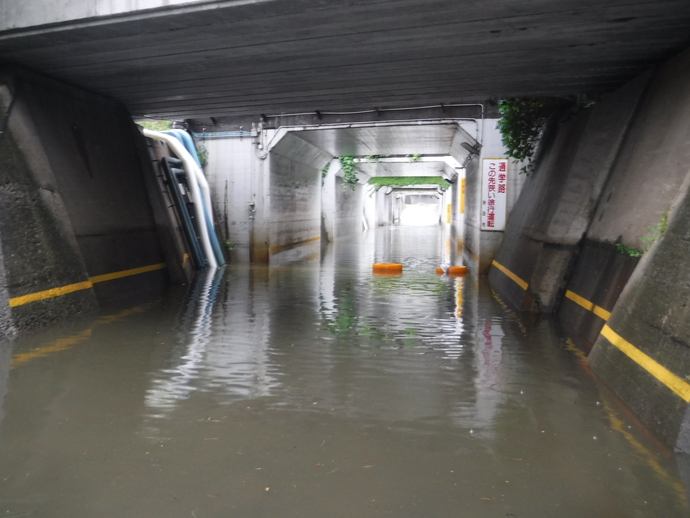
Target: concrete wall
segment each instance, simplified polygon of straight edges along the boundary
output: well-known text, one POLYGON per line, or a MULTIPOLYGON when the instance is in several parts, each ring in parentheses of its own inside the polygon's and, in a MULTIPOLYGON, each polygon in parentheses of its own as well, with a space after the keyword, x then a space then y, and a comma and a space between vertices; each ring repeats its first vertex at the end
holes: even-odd
POLYGON ((3 256, 2 308, 10 301, 12 310, 3 309, 5 326, 23 329, 58 320, 125 296, 160 290, 167 282, 163 256, 144 180, 143 168, 149 165, 144 142, 124 108, 116 102, 22 71, 8 70, 3 77, 2 104, 6 110, 13 97, 15 101, 0 148, 3 194, 0 234, 3 256), (123 272, 149 266, 147 272, 123 272), (59 293, 47 292, 57 288, 59 293))
POLYGON ((644 255, 611 312, 607 325, 597 339, 590 357, 592 368, 665 443, 690 452, 690 423, 686 417, 690 391, 687 381, 690 374, 690 336, 687 302, 690 298, 690 285, 687 280, 690 227, 689 171, 690 153, 690 51, 686 51, 660 68, 655 74, 603 195, 588 236, 591 241, 609 243, 619 239, 625 246, 640 246, 640 238, 649 235, 649 228, 658 225, 664 213, 668 215, 668 227, 663 238, 644 255), (644 356, 634 355, 635 360, 623 351, 640 351, 644 356))
POLYGON ((322 232, 321 237, 322 243, 333 242, 336 236, 336 212, 337 208, 336 195, 336 174, 340 169, 340 163, 338 159, 334 159, 329 162, 327 173, 321 180, 322 184, 321 193, 321 206, 322 232))
POLYGON ((634 112, 647 82, 647 75, 629 84, 591 109, 582 111, 574 118, 562 113, 554 122, 544 140, 541 158, 527 180, 524 192, 509 220, 507 237, 496 258, 497 262, 512 272, 530 286, 526 289, 496 268, 490 274, 491 283, 516 307, 523 310, 555 311, 565 290, 565 283, 584 235, 593 219, 604 185, 608 178, 634 112))
MULTIPOLYGON (((60 89, 35 83, 22 83, 39 138, 46 152, 65 206, 89 276, 93 277, 146 266, 165 263, 150 205, 135 139, 141 138, 125 109, 113 101, 69 89, 60 89)), ((117 297, 126 291, 144 288, 139 279, 124 278, 115 281, 95 284, 94 288, 100 301, 117 297)), ((166 272, 148 273, 163 284, 167 281, 166 272)))
POLYGON ((281 264, 313 255, 318 253, 321 236, 321 172, 326 163, 330 161, 333 156, 288 132, 270 149, 268 158, 269 164, 269 193, 270 215, 268 226, 270 264, 281 264))
POLYGON ((236 246, 230 253, 230 262, 249 262, 255 222, 255 206, 264 204, 263 179, 265 161, 260 159, 260 154, 250 136, 205 139, 200 141, 208 151, 208 161, 205 172, 210 187, 219 236, 223 242, 229 241, 236 246))
POLYGON ((29 304, 10 307, 10 299, 59 287, 88 283, 89 277, 46 154, 36 136, 36 128, 29 112, 28 99, 19 95, 19 84, 12 78, 6 78, 0 90, 3 118, 14 98, 14 105, 0 144, 0 239, 2 246, 2 267, 0 271, 0 324, 4 333, 30 328, 64 318, 77 313, 93 310, 98 306, 92 289, 79 290, 65 295, 59 303, 54 299, 37 300, 29 304))
POLYGON ((335 238, 340 239, 359 234, 363 228, 362 220, 363 212, 363 200, 364 186, 358 183, 354 189, 345 183, 342 178, 336 176, 335 185, 335 238))
MULTIPOLYGON (((466 166, 466 173, 465 211, 463 222, 462 240, 465 249, 464 254, 465 260, 473 264, 483 273, 488 270, 503 240, 504 232, 481 230, 481 187, 482 161, 487 158, 506 158, 505 149, 501 141, 501 136, 496 127, 497 119, 486 119, 480 129, 482 137, 482 144, 480 154, 473 156, 466 166)), ((520 165, 510 161, 508 167, 507 192, 507 214, 510 215, 521 191, 524 180, 524 175, 519 175, 520 165)), ((452 147, 451 154, 460 164, 464 161, 462 156, 458 156, 452 147)))
POLYGON ((529 178, 510 220, 507 235, 496 259, 501 267, 492 268, 488 279, 499 294, 520 308, 556 312, 570 334, 583 345, 592 347, 589 358, 592 369, 666 445, 690 452, 690 420, 687 403, 690 399, 690 334, 687 303, 690 293, 686 272, 690 264, 690 192, 690 51, 686 51, 656 70, 639 76, 593 107, 561 122, 547 141, 535 174, 529 178), (617 245, 641 250, 654 228, 663 228, 667 219, 667 229, 640 260, 618 250, 617 245))

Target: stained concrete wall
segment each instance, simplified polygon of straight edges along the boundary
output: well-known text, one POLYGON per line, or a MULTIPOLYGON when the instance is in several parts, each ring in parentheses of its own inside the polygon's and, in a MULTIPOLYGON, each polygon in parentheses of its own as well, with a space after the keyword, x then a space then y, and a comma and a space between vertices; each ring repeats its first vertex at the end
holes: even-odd
POLYGON ((598 104, 568 120, 562 120, 545 144, 543 157, 533 176, 529 178, 518 204, 511 216, 507 234, 496 260, 504 269, 492 268, 488 279, 500 295, 522 309, 535 309, 531 302, 537 300, 541 311, 557 311, 568 332, 585 345, 593 345, 589 358, 592 369, 666 445, 690 451, 690 418, 686 417, 690 392, 690 332, 686 302, 690 297, 690 284, 686 283, 690 241, 690 168, 690 51, 686 51, 662 66, 636 78, 598 104), (664 234, 640 259, 619 251, 617 244, 641 250, 654 227, 662 228, 665 217, 669 222, 664 234))
POLYGON ((534 170, 527 179, 523 194, 512 213, 507 226, 506 238, 496 258, 497 262, 507 268, 530 286, 526 290, 496 268, 489 275, 492 284, 516 307, 525 310, 555 311, 565 290, 565 284, 584 235, 593 219, 604 185, 608 178, 631 120, 648 80, 646 75, 630 83, 602 102, 574 117, 561 113, 552 122, 543 142, 543 153, 534 170))
POLYGON ((332 155, 288 132, 270 149, 268 157, 269 165, 269 203, 270 207, 268 227, 269 247, 269 263, 277 265, 307 257, 318 253, 321 236, 321 172, 325 164, 331 160, 332 155))
MULTIPOLYGON (((504 238, 504 232, 481 230, 481 186, 482 164, 484 159, 506 158, 506 151, 501 141, 501 136, 496 127, 497 119, 485 119, 480 128, 482 138, 480 154, 472 156, 471 160, 466 164, 465 211, 463 222, 462 240, 464 247, 464 257, 467 262, 475 265, 481 273, 485 273, 489 268, 504 238)), ((520 165, 510 161, 508 167, 507 192, 507 214, 510 215, 521 191, 524 180, 523 175, 519 175, 520 165)), ((454 145, 451 149, 451 154, 460 164, 464 162, 464 155, 459 155, 454 145)))
POLYGON ((4 274, 2 307, 6 308, 7 299, 15 299, 9 312, 5 309, 5 326, 23 330, 97 308, 98 304, 135 294, 159 290, 167 284, 167 274, 161 266, 164 261, 143 177, 143 168, 148 165, 144 142, 124 108, 116 102, 19 70, 7 70, 3 78, 3 104, 6 110, 13 98, 14 104, 0 148, 0 167, 5 198, 0 219, 4 274), (158 264, 154 270, 136 276, 128 275, 105 279, 100 276, 158 264), (35 301, 16 298, 35 294, 40 294, 35 301), (42 293, 58 287, 60 296, 42 293))
POLYGON ((254 242, 253 235, 255 224, 262 224, 256 220, 257 206, 264 206, 263 174, 265 161, 260 158, 262 154, 250 136, 232 136, 234 137, 213 138, 198 140, 208 150, 208 164, 204 169, 210 187, 218 230, 223 242, 230 241, 235 247, 230 253, 230 262, 249 262, 251 255, 251 247, 254 242))
POLYGON ((359 233, 363 230, 363 224, 365 180, 368 181, 368 176, 360 178, 360 182, 353 188, 343 181, 342 172, 339 160, 335 159, 330 161, 328 172, 322 179, 321 199, 322 211, 322 240, 330 242, 339 239, 350 237, 359 233))
POLYGON ((640 246, 640 239, 649 234, 649 228, 659 225, 663 214, 668 215, 668 226, 663 237, 643 257, 612 310, 607 325, 612 332, 598 336, 590 357, 591 368, 630 406, 640 419, 669 445, 690 452, 690 422, 686 416, 690 391, 687 381, 690 374, 690 333, 687 302, 690 298, 690 285, 687 281, 690 231, 690 177, 690 51, 686 51, 659 68, 642 103, 596 213, 588 238, 597 242, 621 241, 626 246, 640 246), (626 344, 616 343, 616 335, 647 356, 634 359, 623 353, 626 344), (661 365, 669 374, 654 371, 654 364, 661 365))
MULTIPOLYGON (((32 82, 23 82, 23 87, 39 138, 55 176, 56 186, 62 197, 88 274, 92 277, 157 264, 165 263, 149 201, 139 153, 134 139, 142 139, 124 107, 114 101, 72 89, 32 82)), ((124 278, 93 286, 100 301, 119 297, 123 293, 149 287, 138 278, 124 278)), ((147 274, 151 283, 155 281, 160 287, 167 282, 167 273, 161 270, 147 274)))
POLYGON ((322 228, 321 239, 322 243, 333 242, 336 236, 336 174, 340 169, 340 163, 336 158, 328 162, 328 169, 325 175, 322 174, 321 205, 321 230, 322 228))
POLYGON ((36 128, 29 110, 28 100, 14 76, 6 76, 0 89, 3 118, 7 117, 7 127, 0 142, 0 234, 2 261, 0 272, 0 325, 4 333, 31 328, 97 308, 97 302, 92 289, 79 290, 61 297, 60 303, 55 299, 38 300, 30 304, 10 307, 11 299, 63 286, 87 283, 89 277, 47 156, 36 136, 36 128), (13 111, 7 115, 10 105, 13 111))

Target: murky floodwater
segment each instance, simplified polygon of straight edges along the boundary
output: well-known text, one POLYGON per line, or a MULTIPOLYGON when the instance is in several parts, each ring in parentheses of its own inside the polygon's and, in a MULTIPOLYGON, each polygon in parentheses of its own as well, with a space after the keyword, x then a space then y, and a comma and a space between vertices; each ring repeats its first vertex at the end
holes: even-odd
POLYGON ((475 276, 451 279, 434 275, 443 241, 435 228, 392 228, 325 249, 323 259, 273 269, 234 267, 203 279, 187 293, 176 293, 141 305, 88 318, 18 338, 1 352, 0 365, 0 516, 80 517, 370 517, 687 517, 686 494, 674 457, 664 453, 594 380, 578 352, 546 319, 527 327, 475 276), (373 277, 370 264, 381 260, 403 262, 407 268, 401 277, 373 277))

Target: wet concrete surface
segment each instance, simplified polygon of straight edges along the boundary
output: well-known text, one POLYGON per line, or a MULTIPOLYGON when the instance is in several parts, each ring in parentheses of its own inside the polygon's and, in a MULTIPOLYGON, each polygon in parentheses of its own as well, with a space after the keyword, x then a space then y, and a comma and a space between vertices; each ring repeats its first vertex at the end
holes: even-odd
POLYGON ((590 373, 582 352, 547 318, 528 324, 509 309, 480 277, 449 278, 435 275, 444 238, 435 227, 396 227, 367 232, 362 238, 327 246, 319 259, 274 268, 235 266, 201 278, 195 286, 145 303, 20 336, 0 350, 0 516, 71 517, 439 517, 687 517, 684 459, 663 450, 590 373), (401 277, 373 276, 372 262, 404 262, 405 270, 401 277))

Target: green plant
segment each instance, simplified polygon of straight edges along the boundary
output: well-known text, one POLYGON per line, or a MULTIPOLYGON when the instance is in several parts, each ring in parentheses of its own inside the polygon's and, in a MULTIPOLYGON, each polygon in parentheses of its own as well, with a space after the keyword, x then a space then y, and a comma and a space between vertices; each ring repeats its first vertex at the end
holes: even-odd
POLYGON ((597 93, 584 93, 562 97, 508 98, 498 101, 498 107, 501 118, 496 125, 502 136, 502 141, 507 150, 506 154, 517 162, 524 161, 525 165, 521 169, 520 173, 529 173, 533 168, 534 154, 547 122, 552 115, 561 109, 561 121, 578 114, 581 110, 591 107, 602 99, 605 94, 597 93))
POLYGON ((164 120, 153 120, 149 121, 139 121, 136 123, 147 129, 154 131, 161 131, 170 130, 172 127, 172 121, 164 120))
POLYGON ((224 242, 226 248, 229 252, 233 250, 237 247, 237 244, 234 243, 228 240, 224 242))
POLYGON ((199 160, 200 163, 202 167, 206 166, 208 162, 208 158, 209 154, 208 151, 203 142, 200 142, 200 143, 196 145, 196 149, 199 160))
POLYGON ((422 155, 423 154, 411 154, 413 155, 408 155, 406 156, 410 157, 410 162, 415 163, 413 162, 417 162, 421 159, 422 155))
POLYGON ((331 162, 329 161, 321 171, 322 185, 323 185, 325 179, 329 171, 331 162))
POLYGON ((444 189, 448 189, 451 184, 441 177, 437 177, 372 177, 368 183, 375 186, 376 186, 376 191, 385 186, 403 186, 422 185, 435 184, 444 189))
POLYGON ((379 162, 381 158, 386 158, 390 156, 391 155, 383 154, 374 154, 372 155, 368 155, 366 158, 368 161, 377 163, 379 162))
POLYGON ((507 98, 499 101, 498 106, 501 118, 496 125, 502 136, 502 142, 506 149, 506 154, 517 162, 526 160, 526 165, 522 167, 521 173, 530 172, 535 150, 549 116, 553 102, 544 98, 507 98))
POLYGON ((640 250, 638 250, 634 248, 627 247, 621 244, 617 244, 616 247, 618 251, 625 255, 629 255, 631 257, 640 257, 642 256, 644 252, 640 250))
POLYGON ((617 244, 616 247, 621 253, 634 257, 640 257, 651 248, 654 242, 655 242, 664 235, 668 225, 668 211, 665 211, 661 216, 659 223, 656 225, 651 227, 647 227, 648 233, 649 234, 639 239, 643 245, 642 250, 634 249, 636 248, 627 247, 621 244, 617 244))
POLYGON ((358 182, 357 169, 355 165, 355 158, 352 156, 338 156, 343 172, 343 179, 345 186, 349 186, 354 191, 358 182))
POLYGON ((664 235, 668 225, 668 210, 661 215, 660 222, 655 226, 651 227, 647 227, 649 234, 639 240, 644 244, 643 251, 645 252, 649 250, 653 244, 657 240, 664 235))

